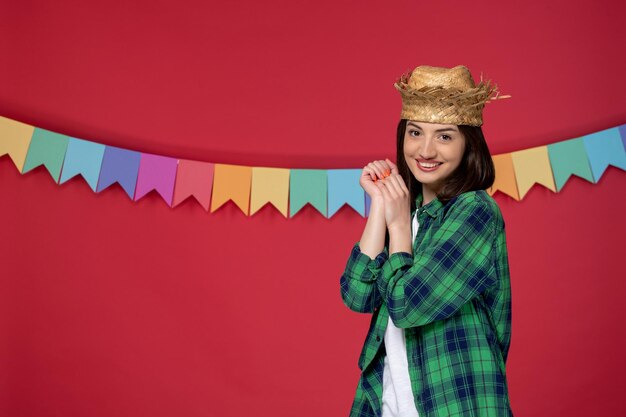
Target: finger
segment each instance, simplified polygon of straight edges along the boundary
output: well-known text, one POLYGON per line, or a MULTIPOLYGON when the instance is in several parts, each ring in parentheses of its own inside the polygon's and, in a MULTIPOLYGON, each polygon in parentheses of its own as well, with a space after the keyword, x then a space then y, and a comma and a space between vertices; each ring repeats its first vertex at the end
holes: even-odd
POLYGON ((369 166, 365 166, 363 169, 363 176, 369 176, 371 180, 375 182, 377 180, 377 176, 376 174, 369 166))
POLYGON ((381 192, 382 196, 383 194, 383 200, 386 201, 390 199, 392 197, 391 196, 385 184, 385 180, 382 180, 377 182, 377 184, 381 192))
POLYGON ((396 188, 396 190, 398 194, 401 198, 410 198, 410 192, 408 188, 405 184, 403 179, 401 175, 397 174, 393 174, 390 178, 394 178, 394 184, 396 188))
POLYGON ((407 196, 410 196, 410 192, 403 178, 398 174, 399 178, 399 183, 401 187, 407 196))
POLYGON ((398 176, 394 174, 386 178, 385 177, 385 182, 390 191, 390 194, 397 198, 398 197, 404 196, 404 189, 403 191, 398 181, 398 176))
POLYGON ((377 168, 380 173, 382 179, 388 176, 387 171, 387 167, 382 164, 381 161, 373 161, 373 163, 377 168))
POLYGON ((391 169, 392 172, 398 174, 399 172, 396 164, 387 158, 384 160, 390 165, 391 169))
POLYGON ((378 177, 378 179, 380 179, 384 178, 383 171, 377 164, 374 163, 377 161, 373 161, 368 164, 378 177))
POLYGON ((392 174, 391 177, 393 177, 395 181, 401 188, 403 185, 406 190, 406 185, 404 181, 404 178, 399 174, 392 174))
POLYGON ((388 177, 392 172, 390 165, 384 160, 380 160, 378 161, 377 161, 380 165, 385 176, 386 177, 388 177))
POLYGON ((376 171, 375 167, 369 166, 372 164, 368 164, 364 169, 370 177, 373 182, 376 182, 379 178, 379 176, 376 171))
POLYGON ((393 179, 390 177, 388 177, 381 181, 384 185, 386 192, 387 190, 388 199, 393 200, 398 200, 398 199, 401 195, 396 187, 393 183, 393 179))

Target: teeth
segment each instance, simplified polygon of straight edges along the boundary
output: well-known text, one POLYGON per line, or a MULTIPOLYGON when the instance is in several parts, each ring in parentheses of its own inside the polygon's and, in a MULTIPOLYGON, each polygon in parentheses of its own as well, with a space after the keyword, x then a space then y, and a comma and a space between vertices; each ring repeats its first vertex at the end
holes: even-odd
POLYGON ((419 162, 418 163, 422 166, 427 168, 431 168, 441 164, 442 163, 437 163, 427 164, 419 162))

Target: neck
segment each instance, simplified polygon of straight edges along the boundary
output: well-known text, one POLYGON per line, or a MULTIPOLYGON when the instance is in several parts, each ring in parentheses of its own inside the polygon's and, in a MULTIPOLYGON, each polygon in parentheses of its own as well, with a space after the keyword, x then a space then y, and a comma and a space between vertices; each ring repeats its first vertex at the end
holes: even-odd
POLYGON ((436 192, 424 184, 422 184, 422 191, 423 197, 422 206, 423 206, 429 203, 434 199, 436 198, 436 192))

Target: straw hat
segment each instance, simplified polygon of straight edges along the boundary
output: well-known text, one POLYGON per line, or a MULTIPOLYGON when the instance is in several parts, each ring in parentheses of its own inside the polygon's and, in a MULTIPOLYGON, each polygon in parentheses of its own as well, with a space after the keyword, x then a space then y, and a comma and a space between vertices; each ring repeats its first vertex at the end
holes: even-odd
POLYGON ((417 67, 409 74, 404 74, 394 83, 394 87, 402 94, 402 107, 401 118, 430 123, 482 126, 482 111, 485 103, 499 99, 510 98, 509 94, 500 96, 496 86, 492 86, 490 81, 483 82, 482 72, 480 84, 476 86, 469 70, 464 65, 459 65, 453 68, 446 68, 423 65, 417 67), (489 97, 494 93, 495 97, 489 97))

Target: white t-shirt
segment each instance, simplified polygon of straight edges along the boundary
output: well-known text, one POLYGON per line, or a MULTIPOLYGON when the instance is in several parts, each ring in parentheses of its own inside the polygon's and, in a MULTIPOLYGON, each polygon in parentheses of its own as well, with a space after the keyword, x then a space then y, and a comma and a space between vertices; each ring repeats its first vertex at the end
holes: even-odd
MULTIPOLYGON (((415 406, 409 375, 405 333, 404 329, 396 327, 390 317, 389 319, 384 338, 384 342, 386 350, 386 355, 384 359, 383 384, 382 411, 382 417, 420 417, 415 406)), ((412 242, 414 242, 419 225, 417 221, 417 209, 413 218, 412 227, 412 242)))

